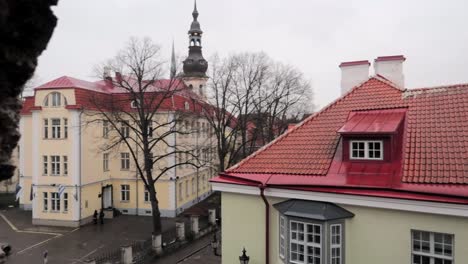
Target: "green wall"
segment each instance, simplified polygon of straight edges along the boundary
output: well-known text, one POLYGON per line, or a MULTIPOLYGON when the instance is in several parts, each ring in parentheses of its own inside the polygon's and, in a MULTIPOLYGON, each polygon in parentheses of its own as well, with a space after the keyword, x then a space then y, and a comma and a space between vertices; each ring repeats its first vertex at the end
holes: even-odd
MULTIPOLYGON (((346 264, 380 264, 411 263, 411 229, 455 234, 455 264, 468 263, 468 218, 447 216, 363 207, 339 205, 355 214, 354 218, 346 220, 345 229, 346 264)), ((222 193, 222 264, 238 264, 242 249, 245 245, 251 264, 264 264, 265 243, 265 205, 259 196, 244 195, 229 193, 222 193)), ((270 264, 281 263, 278 257, 278 214, 275 208, 270 207, 270 264)), ((277 198, 268 198, 270 205, 286 200, 277 198)))

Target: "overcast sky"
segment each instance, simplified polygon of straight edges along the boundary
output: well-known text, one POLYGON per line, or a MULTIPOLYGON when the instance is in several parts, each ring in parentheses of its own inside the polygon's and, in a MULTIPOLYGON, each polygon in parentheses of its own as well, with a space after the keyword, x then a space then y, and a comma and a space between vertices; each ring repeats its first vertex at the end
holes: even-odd
MULTIPOLYGON (((411 88, 468 82, 468 23, 467 19, 468 1, 427 1, 390 0, 386 1, 364 0, 359 1, 303 0, 198 0, 199 19, 203 32, 203 50, 205 58, 216 52, 222 55, 243 51, 264 51, 273 58, 297 66, 312 81, 315 97, 315 104, 322 107, 339 96, 340 72, 338 66, 340 62, 354 60, 372 60, 379 56, 404 54, 407 59, 403 66, 407 87, 411 88)), ((40 58, 36 73, 41 83, 66 75, 91 81, 93 66, 113 56, 131 36, 143 37, 148 36, 161 45, 169 60, 171 43, 174 38, 177 55, 185 57, 188 45, 187 32, 192 20, 193 0, 61 0, 54 10, 58 18, 58 24, 47 49, 40 58)))

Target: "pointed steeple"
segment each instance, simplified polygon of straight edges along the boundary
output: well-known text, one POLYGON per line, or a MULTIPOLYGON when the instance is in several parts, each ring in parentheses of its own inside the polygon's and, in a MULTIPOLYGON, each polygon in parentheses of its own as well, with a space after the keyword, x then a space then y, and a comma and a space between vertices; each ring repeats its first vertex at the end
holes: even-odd
POLYGON ((201 41, 203 32, 200 27, 200 23, 197 21, 199 14, 197 9, 196 0, 195 0, 194 5, 194 9, 192 13, 193 19, 190 28, 188 32, 189 36, 189 53, 188 57, 184 60, 183 65, 184 75, 188 77, 205 77, 208 65, 207 61, 203 58, 201 41))
POLYGON ((173 39, 172 46, 171 63, 170 73, 170 77, 171 79, 175 78, 176 74, 176 65, 175 54, 174 45, 174 41, 173 39))

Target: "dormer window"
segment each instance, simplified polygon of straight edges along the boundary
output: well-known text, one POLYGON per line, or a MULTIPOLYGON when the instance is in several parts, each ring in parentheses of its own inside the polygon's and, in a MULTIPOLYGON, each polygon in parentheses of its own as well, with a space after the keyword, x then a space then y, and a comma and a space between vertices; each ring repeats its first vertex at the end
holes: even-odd
POLYGON ((61 93, 57 92, 52 92, 45 97, 44 102, 44 106, 49 107, 47 106, 55 107, 59 107, 63 105, 66 105, 66 100, 61 93))
POLYGON ((140 101, 134 100, 131 102, 131 108, 138 108, 138 104, 139 106, 138 102, 140 101))
POLYGON ((351 140, 350 143, 350 159, 373 160, 383 160, 383 141, 357 140, 351 140))
POLYGON ((184 102, 184 106, 185 110, 190 110, 190 106, 188 102, 186 102, 188 101, 184 102))

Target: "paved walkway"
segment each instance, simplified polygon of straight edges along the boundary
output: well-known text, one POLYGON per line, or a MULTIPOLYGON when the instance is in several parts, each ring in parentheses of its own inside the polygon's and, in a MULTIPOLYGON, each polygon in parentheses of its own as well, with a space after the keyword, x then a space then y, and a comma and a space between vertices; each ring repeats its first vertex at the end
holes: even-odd
MULTIPOLYGON (((12 254, 8 260, 7 264, 24 263, 42 263, 42 254, 46 249, 49 254, 49 264, 80 263, 85 259, 94 255, 98 255, 104 252, 117 249, 132 242, 146 240, 151 236, 152 224, 151 226, 152 217, 122 215, 111 220, 106 220, 105 225, 89 225, 74 229, 68 228, 44 227, 39 227, 31 225, 31 212, 25 212, 15 208, 4 210, 0 210, 0 241, 11 243, 13 250, 12 254)), ((163 230, 173 228, 174 224, 173 219, 163 218, 163 230)))
MULTIPOLYGON (((213 234, 208 234, 208 235, 196 241, 192 242, 186 247, 160 259, 154 261, 153 263, 158 264, 175 264, 179 263, 188 264, 198 264, 202 263, 207 264, 221 264, 221 256, 215 256, 212 248, 211 247, 211 242, 213 239, 213 234)), ((220 235, 218 232, 217 236, 219 239, 220 235)))

